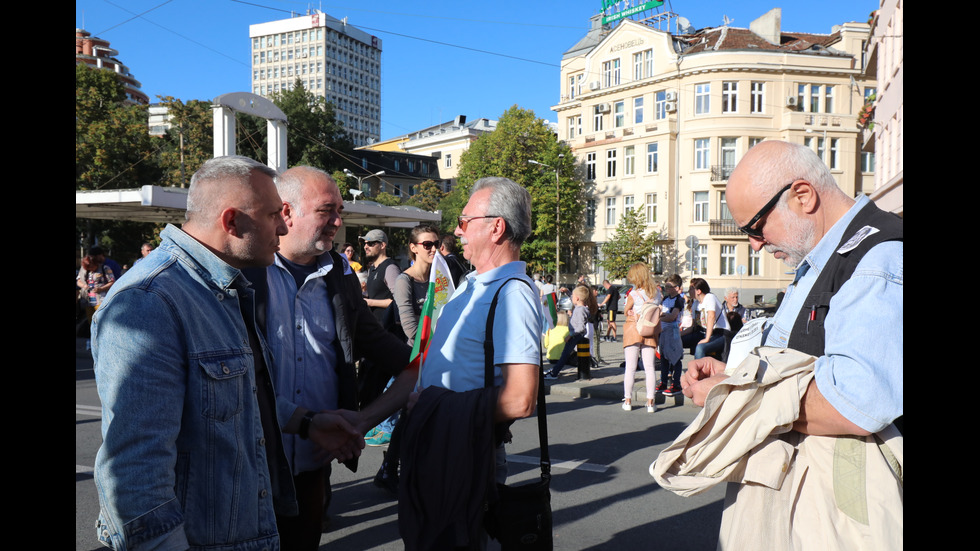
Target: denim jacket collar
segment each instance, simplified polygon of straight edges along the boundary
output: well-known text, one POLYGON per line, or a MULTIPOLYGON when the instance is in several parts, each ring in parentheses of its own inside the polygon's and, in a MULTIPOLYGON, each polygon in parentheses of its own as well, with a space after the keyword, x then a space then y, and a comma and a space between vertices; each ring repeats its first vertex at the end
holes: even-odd
POLYGON ((196 239, 172 224, 168 224, 161 233, 162 242, 161 247, 165 247, 172 254, 178 258, 197 274, 203 280, 222 290, 227 290, 235 284, 236 279, 241 278, 241 283, 245 286, 250 286, 248 280, 244 278, 240 269, 233 267, 216 255, 196 239), (166 243, 165 239, 170 239, 177 246, 170 246, 166 243))

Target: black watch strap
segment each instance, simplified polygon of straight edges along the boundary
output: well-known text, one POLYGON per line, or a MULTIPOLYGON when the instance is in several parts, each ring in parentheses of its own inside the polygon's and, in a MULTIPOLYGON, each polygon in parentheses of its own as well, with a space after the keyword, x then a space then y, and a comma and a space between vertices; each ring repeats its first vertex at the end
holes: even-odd
POLYGON ((309 434, 310 426, 314 416, 316 415, 316 412, 312 410, 309 410, 302 419, 300 423, 298 434, 300 438, 306 440, 309 438, 309 434))

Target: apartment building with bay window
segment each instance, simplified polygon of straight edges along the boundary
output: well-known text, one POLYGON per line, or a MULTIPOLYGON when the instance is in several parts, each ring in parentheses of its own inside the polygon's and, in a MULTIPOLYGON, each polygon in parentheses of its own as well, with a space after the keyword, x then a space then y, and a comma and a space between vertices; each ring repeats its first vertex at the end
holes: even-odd
POLYGON ((838 184, 852 197, 874 190, 874 158, 861 151, 862 137, 856 121, 867 93, 875 91, 875 79, 864 72, 861 58, 871 27, 865 22, 844 22, 823 34, 781 32, 780 10, 776 8, 742 29, 729 26, 669 31, 678 16, 668 12, 644 21, 622 19, 613 27, 594 15, 590 32, 562 56, 560 103, 552 108, 557 113, 559 137, 573 148, 589 189, 584 235, 562 252, 564 269, 591 275, 600 282, 605 275, 597 264, 603 243, 611 239, 624 212, 641 208, 650 232, 658 232, 658 245, 651 262, 657 273, 704 277, 714 288, 741 287, 743 304, 772 297, 791 282, 789 268, 768 254, 751 251, 747 238, 739 233, 726 206, 725 188, 729 174, 749 148, 766 139, 785 140, 810 146, 827 164, 838 184), (695 263, 685 261, 686 237, 698 237, 695 263))

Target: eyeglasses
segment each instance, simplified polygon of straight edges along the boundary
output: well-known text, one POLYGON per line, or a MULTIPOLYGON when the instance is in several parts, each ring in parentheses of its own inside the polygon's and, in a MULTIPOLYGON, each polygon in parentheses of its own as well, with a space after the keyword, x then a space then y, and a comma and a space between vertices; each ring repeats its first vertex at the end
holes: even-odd
POLYGON ((419 242, 415 244, 420 245, 427 251, 439 245, 439 241, 422 241, 424 242, 419 242))
POLYGON ((788 190, 797 181, 795 180, 781 189, 770 201, 766 203, 758 213, 745 225, 738 228, 738 230, 753 238, 760 240, 764 240, 762 231, 765 224, 761 224, 758 228, 752 228, 757 222, 774 208, 782 194, 788 190))
POLYGON ((461 215, 457 217, 458 225, 462 232, 466 232, 468 223, 472 220, 491 218, 495 218, 500 217, 495 215, 477 216, 469 216, 461 215))

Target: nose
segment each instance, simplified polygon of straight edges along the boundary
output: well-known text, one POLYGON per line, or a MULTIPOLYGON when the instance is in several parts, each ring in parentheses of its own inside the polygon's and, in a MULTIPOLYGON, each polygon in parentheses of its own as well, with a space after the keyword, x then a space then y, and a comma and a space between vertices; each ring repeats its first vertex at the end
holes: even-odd
POLYGON ((276 230, 278 235, 286 235, 288 232, 288 228, 281 214, 278 215, 277 226, 276 230))
POLYGON ((759 251, 763 248, 767 241, 764 239, 759 239, 750 235, 748 238, 750 247, 755 251, 759 251))
POLYGON ((458 223, 453 233, 456 236, 461 236, 463 235, 463 231, 459 226, 458 223))

